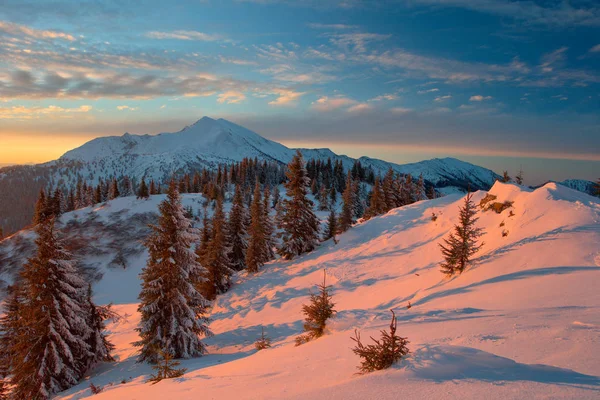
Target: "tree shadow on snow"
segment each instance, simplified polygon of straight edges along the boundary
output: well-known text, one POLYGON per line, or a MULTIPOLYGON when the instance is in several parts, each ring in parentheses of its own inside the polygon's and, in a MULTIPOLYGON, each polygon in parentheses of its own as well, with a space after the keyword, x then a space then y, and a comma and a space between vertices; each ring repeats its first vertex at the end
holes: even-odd
POLYGON ((529 381, 541 383, 572 386, 600 392, 600 377, 578 373, 572 370, 541 364, 529 364, 519 363, 514 360, 473 348, 456 346, 426 346, 413 353, 406 361, 406 369, 412 373, 416 378, 440 382, 455 380, 477 380, 486 382, 529 381))

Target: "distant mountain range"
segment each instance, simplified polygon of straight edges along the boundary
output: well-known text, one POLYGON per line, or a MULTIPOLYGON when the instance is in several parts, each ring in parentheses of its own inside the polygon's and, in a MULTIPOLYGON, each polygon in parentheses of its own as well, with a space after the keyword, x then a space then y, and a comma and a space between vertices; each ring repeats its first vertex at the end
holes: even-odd
MULTIPOLYGON (((248 129, 226 120, 205 117, 175 133, 163 133, 156 135, 134 135, 127 133, 121 136, 102 137, 91 140, 80 147, 67 152, 57 160, 42 164, 14 166, 0 168, 0 226, 10 233, 28 224, 32 215, 34 202, 41 187, 54 186, 71 187, 80 180, 95 184, 101 179, 126 175, 139 182, 142 178, 166 181, 174 174, 181 174, 204 168, 213 169, 220 165, 239 161, 247 157, 287 164, 297 150, 267 139, 248 129)), ((364 167, 372 167, 375 173, 383 174, 390 168, 401 174, 409 174, 416 178, 422 174, 426 182, 434 186, 442 193, 462 191, 469 187, 473 190, 490 188, 499 176, 491 170, 452 158, 435 159, 402 165, 362 156, 359 160, 364 167)), ((345 168, 350 169, 356 160, 344 155, 337 155, 329 149, 300 149, 306 159, 341 160, 345 168)))

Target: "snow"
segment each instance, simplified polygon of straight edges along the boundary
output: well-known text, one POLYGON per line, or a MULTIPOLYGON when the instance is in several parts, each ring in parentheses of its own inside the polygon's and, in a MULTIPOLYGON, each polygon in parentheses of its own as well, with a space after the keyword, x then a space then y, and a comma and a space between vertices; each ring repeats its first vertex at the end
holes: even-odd
MULTIPOLYGON (((440 252, 437 244, 451 231, 463 199, 460 194, 415 203, 359 224, 338 238, 339 243, 325 242, 316 251, 292 261, 276 261, 266 264, 260 273, 249 277, 243 272, 234 276, 235 284, 229 292, 218 297, 213 307, 210 327, 216 336, 206 339, 209 355, 180 363, 189 370, 182 378, 163 381, 153 386, 145 382, 151 372, 150 365, 136 363, 136 349, 130 344, 139 338, 134 330, 139 321, 136 299, 139 289, 137 275, 145 263, 145 255, 138 255, 126 270, 110 269, 94 288, 98 303, 116 302, 116 311, 128 316, 126 321, 109 324, 110 338, 116 345, 117 363, 102 365, 79 385, 59 395, 58 399, 78 399, 90 397, 89 382, 105 387, 94 399, 321 399, 381 399, 484 398, 488 399, 559 398, 597 399, 600 387, 600 204, 597 199, 552 182, 535 190, 497 182, 489 192, 500 202, 513 201, 513 207, 498 214, 492 211, 481 213, 478 225, 486 229, 484 249, 476 255, 475 263, 460 276, 446 279, 439 271, 440 252), (409 338, 410 355, 391 369, 362 376, 355 375, 360 360, 351 352, 353 329, 359 329, 364 339, 389 326, 390 308, 398 315, 398 333, 409 338), (295 348, 293 338, 302 332, 302 305, 321 278, 325 268, 338 313, 328 326, 326 336, 295 348), (274 346, 258 353, 252 344, 260 336, 263 325, 274 346), (431 222, 432 211, 439 217, 431 222)), ((125 206, 126 198, 109 203, 109 207, 125 206)), ((477 204, 487 193, 481 191, 473 195, 477 204)), ((152 199, 138 205, 146 208, 159 199, 152 199)), ((189 194, 183 201, 193 203, 189 194)))

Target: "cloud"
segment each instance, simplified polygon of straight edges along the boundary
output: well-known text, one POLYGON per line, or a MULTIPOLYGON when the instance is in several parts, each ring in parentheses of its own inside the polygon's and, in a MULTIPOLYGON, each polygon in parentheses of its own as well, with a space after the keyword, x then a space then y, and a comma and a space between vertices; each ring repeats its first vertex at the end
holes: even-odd
POLYGON ((224 38, 219 35, 214 35, 196 31, 182 30, 178 30, 174 31, 168 32, 154 31, 146 32, 144 36, 153 39, 157 39, 162 40, 167 39, 197 41, 203 41, 210 42, 220 40, 224 38))
POLYGON ((47 107, 30 107, 22 106, 0 107, 0 119, 36 119, 41 117, 39 116, 60 116, 64 117, 65 114, 82 113, 86 113, 91 111, 93 107, 88 105, 84 105, 74 108, 67 108, 51 105, 47 107))
POLYGON ((356 105, 358 103, 357 101, 343 96, 331 98, 327 96, 323 96, 316 101, 312 103, 312 108, 318 111, 324 112, 331 111, 356 105))
POLYGON ((337 30, 341 30, 354 29, 358 27, 356 25, 338 24, 331 24, 313 23, 309 23, 308 26, 313 29, 337 30))
POLYGON ((385 100, 390 101, 398 99, 398 96, 394 94, 383 94, 385 95, 380 95, 368 100, 370 102, 374 102, 381 101, 385 100))
POLYGON ((365 103, 359 103, 347 109, 347 112, 352 113, 360 113, 372 110, 373 106, 369 104, 365 103))
POLYGON ((125 105, 120 105, 115 108, 120 111, 135 111, 139 110, 139 107, 132 107, 125 105))
POLYGON ((12 36, 22 36, 22 35, 37 39, 60 39, 70 41, 74 41, 77 39, 73 36, 62 32, 51 30, 40 30, 17 24, 4 21, 0 21, 0 32, 3 32, 12 36))
POLYGON ((295 104, 300 97, 307 92, 298 92, 288 89, 273 89, 270 93, 279 96, 274 100, 269 102, 268 105, 281 106, 287 106, 295 104))
POLYGON ((446 95, 444 96, 439 96, 434 99, 435 102, 440 102, 448 100, 452 98, 452 96, 450 95, 446 95))
POLYGON ((354 51, 358 53, 362 53, 366 52, 366 48, 369 43, 388 39, 392 36, 388 34, 364 33, 345 33, 341 34, 336 34, 330 35, 330 42, 337 46, 344 49, 354 51))
POLYGON ((230 57, 225 57, 221 55, 217 56, 221 62, 224 63, 237 65, 250 66, 254 66, 258 65, 258 63, 254 61, 246 60, 230 57))
POLYGON ((431 89, 418 91, 417 93, 419 94, 423 94, 435 92, 437 92, 440 90, 437 88, 433 88, 431 89))
POLYGON ((395 107, 390 109, 390 111, 394 114, 400 115, 409 113, 413 111, 412 109, 408 108, 399 107, 395 107))
POLYGON ((52 72, 35 73, 29 71, 17 70, 6 74, 0 73, 0 98, 9 99, 13 98, 32 99, 59 98, 86 98, 90 99, 107 98, 150 98, 168 96, 208 96, 216 93, 234 89, 247 88, 250 84, 246 82, 199 73, 179 76, 148 74, 134 74, 104 71, 92 72, 88 74, 80 73, 73 73, 62 75, 52 72))
POLYGON ((236 104, 240 103, 247 98, 246 97, 242 92, 241 92, 234 90, 229 90, 218 95, 217 102, 221 104, 236 104))
POLYGON ((485 96, 479 95, 475 95, 470 97, 469 101, 474 102, 481 102, 485 100, 489 100, 492 99, 492 96, 485 96))
POLYGON ((600 52, 600 44, 598 44, 596 45, 591 48, 590 48, 589 52, 591 53, 595 53, 600 52))
POLYGON ((551 72, 557 67, 562 66, 566 59, 565 53, 568 49, 568 47, 562 47, 552 52, 545 54, 542 58, 542 62, 540 65, 540 67, 544 73, 551 72))

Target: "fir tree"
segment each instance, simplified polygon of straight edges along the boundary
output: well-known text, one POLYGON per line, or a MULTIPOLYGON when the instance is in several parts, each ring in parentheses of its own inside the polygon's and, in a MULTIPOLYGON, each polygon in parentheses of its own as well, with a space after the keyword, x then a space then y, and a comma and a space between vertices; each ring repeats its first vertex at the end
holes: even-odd
POLYGON ((255 186, 253 199, 250 210, 251 222, 249 230, 249 237, 248 250, 246 256, 246 263, 248 272, 254 273, 258 272, 260 268, 264 263, 264 250, 266 245, 265 240, 265 230, 263 224, 263 203, 261 199, 261 194, 260 185, 257 179, 255 186))
POLYGON ((110 186, 108 194, 108 200, 112 200, 120 196, 119 188, 118 187, 118 183, 116 179, 117 178, 113 178, 110 184, 110 186))
POLYGON ((139 296, 140 302, 138 309, 141 314, 141 322, 137 329, 141 338, 135 345, 141 347, 140 359, 155 363, 158 359, 157 349, 162 349, 177 358, 188 358, 202 355, 205 351, 205 347, 198 336, 211 334, 207 325, 209 321, 206 315, 207 302, 198 289, 205 271, 191 247, 197 236, 196 232, 192 227, 191 221, 185 217, 180 197, 174 181, 172 181, 165 200, 159 204, 160 215, 157 225, 151 226, 152 232, 145 242, 149 255, 146 267, 142 271, 142 289, 139 296))
POLYGON ((271 339, 267 336, 265 335, 264 331, 264 327, 261 327, 261 336, 255 343, 255 347, 258 351, 266 349, 271 347, 271 339))
POLYGON ((46 194, 44 190, 45 189, 41 189, 35 207, 34 212, 33 223, 38 224, 44 222, 49 216, 48 214, 46 194))
POLYGON ((465 198, 464 205, 460 207, 459 220, 459 224, 455 225, 454 232, 450 234, 448 238, 444 240, 444 244, 440 244, 444 260, 441 264, 441 271, 447 275, 451 276, 457 273, 462 273, 469 263, 472 256, 479 251, 483 244, 478 244, 477 240, 483 233, 483 229, 475 227, 477 210, 475 203, 472 200, 472 194, 469 192, 465 198))
POLYGON ((143 177, 138 191, 137 198, 140 199, 148 199, 150 195, 149 196, 149 191, 144 178, 143 177))
POLYGON ((23 399, 47 399, 53 394, 75 385, 88 368, 90 359, 93 355, 86 341, 92 332, 87 325, 88 308, 86 298, 87 285, 79 274, 70 254, 66 251, 57 235, 54 224, 54 218, 50 218, 37 225, 37 254, 28 261, 21 274, 24 302, 18 313, 22 316, 20 326, 27 334, 17 336, 17 347, 12 355, 11 372, 14 398, 23 399))
POLYGON ((343 205, 339 221, 339 228, 340 232, 345 232, 351 227, 354 222, 354 215, 355 193, 353 187, 353 182, 351 173, 349 172, 347 176, 346 185, 345 189, 342 196, 343 205))
POLYGON ((320 337, 323 335, 326 325, 327 320, 332 317, 336 312, 333 308, 335 304, 331 301, 332 297, 330 293, 330 286, 326 286, 326 272, 324 269, 324 275, 323 284, 317 285, 319 289, 319 294, 310 293, 310 304, 302 306, 302 311, 305 316, 304 329, 306 333, 297 337, 296 340, 296 345, 299 345, 320 337))
POLYGON ((515 177, 515 182, 520 185, 523 185, 524 180, 523 176, 524 174, 522 168, 521 168, 518 173, 515 177))
POLYGON ((89 310, 88 311, 88 326, 92 331, 87 341, 92 355, 91 356, 88 362, 90 367, 100 362, 110 362, 115 360, 110 353, 114 349, 114 345, 108 341, 105 332, 105 320, 107 319, 107 315, 103 315, 100 308, 96 306, 92 299, 92 292, 91 285, 88 285, 87 300, 89 310))
POLYGON ((182 368, 176 368, 181 364, 174 359, 173 355, 169 350, 155 350, 158 355, 156 364, 151 367, 157 372, 151 375, 149 381, 153 384, 157 383, 164 379, 171 379, 183 376, 188 369, 182 368))
POLYGON ((338 228, 337 227, 337 219, 336 214, 334 209, 333 208, 330 212, 328 220, 327 225, 323 239, 323 241, 333 238, 335 243, 335 236, 337 233, 338 228))
POLYGON ((505 183, 509 183, 511 181, 511 177, 509 176, 507 171, 503 171, 503 175, 501 179, 501 182, 505 183))
POLYGON ((135 195, 133 188, 133 185, 129 176, 125 176, 123 177, 122 186, 123 190, 122 191, 124 196, 126 197, 135 195))
MULTIPOLYGON (((16 284, 7 288, 7 294, 3 306, 3 314, 0 318, 0 377, 6 378, 16 366, 15 360, 22 352, 27 350, 28 339, 27 334, 27 320, 24 314, 24 292, 21 284, 16 284)), ((1 382, 4 384, 4 378, 1 382)), ((7 389, 5 385, 2 386, 7 389)))
POLYGON ((248 247, 247 236, 248 215, 243 200, 243 196, 241 188, 241 185, 236 185, 231 210, 229 214, 228 229, 228 240, 230 247, 229 257, 232 269, 239 271, 243 270, 246 266, 246 252, 248 247))
POLYGON ((600 197, 600 178, 599 178, 596 183, 595 186, 595 196, 600 197))
POLYGON ((380 184, 378 176, 375 180, 375 183, 373 187, 369 206, 365 213, 364 218, 369 219, 378 215, 382 214, 386 212, 386 206, 385 197, 380 184))
POLYGON ((288 198, 283 201, 284 205, 284 214, 281 221, 284 234, 284 238, 283 243, 279 250, 280 255, 285 259, 291 259, 294 257, 313 250, 318 245, 319 237, 319 221, 313 210, 313 203, 307 196, 308 192, 309 180, 301 153, 298 151, 288 166, 288 170, 286 174, 288 181, 284 184, 288 198))
POLYGON ((212 235, 209 243, 205 266, 207 270, 207 279, 205 287, 205 297, 209 300, 214 300, 217 294, 223 293, 227 291, 231 284, 230 278, 233 273, 229 257, 230 249, 227 239, 227 229, 225 217, 223 210, 223 201, 221 196, 218 196, 215 204, 215 210, 212 221, 212 235))
POLYGON ((264 263, 271 261, 275 258, 275 252, 274 250, 276 246, 274 235, 274 230, 275 230, 273 222, 269 212, 270 189, 266 187, 264 192, 262 209, 263 213, 263 219, 262 223, 264 236, 264 257, 263 259, 264 263))
POLYGON ((362 358, 361 364, 358 368, 362 374, 378 370, 386 369, 390 367, 396 362, 410 352, 407 345, 409 343, 407 339, 396 335, 397 321, 393 310, 389 310, 392 312, 392 319, 390 325, 390 332, 381 330, 381 340, 376 340, 371 337, 374 343, 366 346, 362 344, 359 331, 355 331, 355 337, 351 338, 356 344, 356 347, 352 350, 355 354, 362 358))

